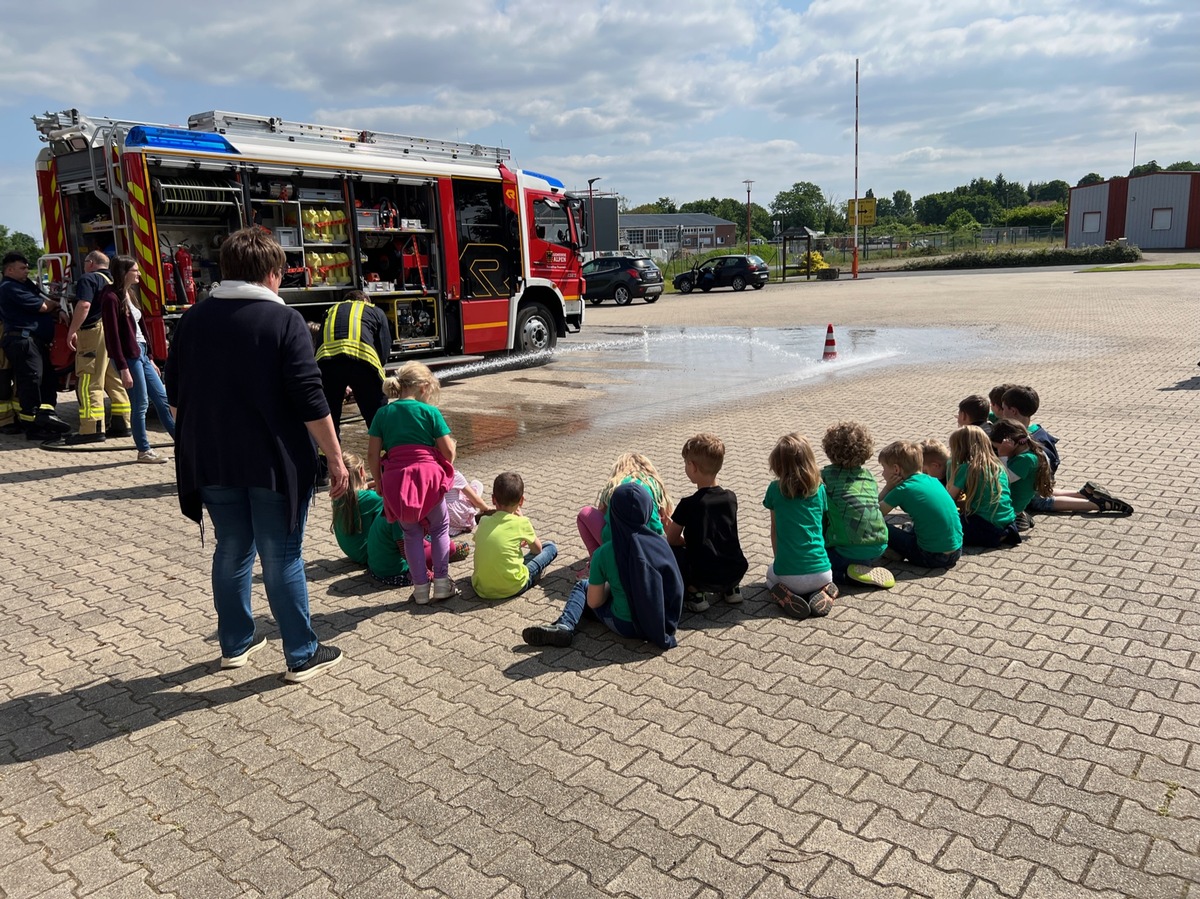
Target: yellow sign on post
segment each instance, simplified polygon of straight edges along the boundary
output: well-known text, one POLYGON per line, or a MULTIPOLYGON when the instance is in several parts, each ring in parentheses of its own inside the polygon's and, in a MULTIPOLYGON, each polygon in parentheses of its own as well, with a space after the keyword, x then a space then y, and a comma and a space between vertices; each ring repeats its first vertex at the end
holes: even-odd
POLYGON ((856 224, 862 227, 873 226, 876 222, 876 198, 858 198, 857 203, 857 223, 856 216, 855 199, 847 201, 848 226, 852 227, 856 224))

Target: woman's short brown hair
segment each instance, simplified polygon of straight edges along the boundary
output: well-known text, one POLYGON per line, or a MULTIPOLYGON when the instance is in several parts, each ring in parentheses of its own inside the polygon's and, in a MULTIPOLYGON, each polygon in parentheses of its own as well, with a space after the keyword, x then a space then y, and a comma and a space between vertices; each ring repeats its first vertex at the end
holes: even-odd
POLYGON ((284 252, 271 233, 256 227, 248 227, 233 233, 222 244, 220 250, 220 265, 222 278, 228 280, 238 280, 262 285, 270 274, 283 272, 286 262, 284 252))

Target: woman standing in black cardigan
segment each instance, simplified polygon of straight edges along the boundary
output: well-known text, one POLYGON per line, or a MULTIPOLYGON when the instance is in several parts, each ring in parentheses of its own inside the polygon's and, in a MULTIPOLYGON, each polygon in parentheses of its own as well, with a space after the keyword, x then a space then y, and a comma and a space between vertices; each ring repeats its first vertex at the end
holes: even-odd
POLYGON ((274 238, 260 229, 247 228, 228 237, 219 251, 223 279, 209 297, 182 315, 166 366, 166 389, 176 417, 176 470, 181 509, 191 519, 201 523, 201 508, 208 510, 216 535, 212 579, 223 668, 241 667, 267 640, 256 632, 251 606, 251 580, 255 555, 259 555, 268 601, 281 633, 290 682, 302 682, 340 662, 341 654, 336 648, 319 644, 311 625, 301 549, 306 513, 317 475, 316 441, 329 461, 330 495, 335 499, 347 489, 348 477, 325 397, 306 321, 277 296, 286 257, 274 238))

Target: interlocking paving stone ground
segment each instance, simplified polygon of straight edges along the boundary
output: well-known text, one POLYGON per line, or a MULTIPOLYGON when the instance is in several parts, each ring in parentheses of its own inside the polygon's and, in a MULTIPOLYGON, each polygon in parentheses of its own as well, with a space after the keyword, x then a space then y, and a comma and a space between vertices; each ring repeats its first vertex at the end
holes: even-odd
MULTIPOLYGON (((419 608, 339 557, 324 495, 311 510, 305 550, 317 633, 346 651, 344 665, 304 685, 284 685, 278 637, 256 579, 256 606, 271 645, 242 670, 220 671, 208 582, 212 543, 178 513, 169 467, 136 466, 129 441, 111 441, 95 452, 54 452, 0 437, 0 895, 7 897, 435 896, 858 897, 1196 897, 1200 870, 1197 455, 1200 442, 1200 332, 1194 271, 1087 275, 1058 271, 877 278, 665 299, 652 306, 590 308, 582 342, 643 326, 896 328, 967 329, 998 352, 820 379, 679 414, 646 391, 653 415, 592 425, 606 385, 547 367, 503 371, 446 385, 441 403, 461 439, 461 468, 486 483, 508 467, 525 474, 528 515, 561 552, 541 586, 506 604, 476 602, 469 589, 470 562, 455 566, 463 598, 419 608), (877 442, 949 434, 959 398, 1007 381, 1035 384, 1043 399, 1038 419, 1062 438, 1062 487, 1096 478, 1138 508, 1135 517, 1046 516, 1019 548, 969 553, 945 576, 897 565, 894 590, 847 589, 828 618, 800 623, 776 614, 762 587, 770 540, 762 504, 770 445, 790 429, 818 441, 828 423, 850 417, 870 424, 877 442), (742 604, 686 615, 678 649, 662 654, 586 624, 571 649, 534 649, 520 644, 522 625, 553 620, 585 556, 573 522, 621 450, 640 449, 657 462, 675 496, 689 493, 678 451, 685 438, 702 429, 718 432, 729 446, 723 482, 740 494, 742 539, 751 562, 742 604)), ((361 426, 347 426, 348 447, 363 450, 361 426)))

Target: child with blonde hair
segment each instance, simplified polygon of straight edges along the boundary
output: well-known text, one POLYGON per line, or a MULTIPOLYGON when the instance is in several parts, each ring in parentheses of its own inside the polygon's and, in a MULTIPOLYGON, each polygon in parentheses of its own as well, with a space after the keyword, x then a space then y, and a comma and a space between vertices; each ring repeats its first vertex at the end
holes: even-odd
POLYGON ((373 523, 383 510, 383 498, 367 486, 367 472, 363 460, 355 454, 343 451, 342 458, 349 475, 349 482, 347 492, 332 501, 332 518, 331 529, 339 546, 349 559, 361 565, 367 565, 368 551, 367 539, 373 523))
POLYGON ((949 448, 937 439, 929 438, 920 443, 922 455, 922 471, 926 474, 943 484, 947 483, 947 469, 951 454, 949 448))
POLYGON ((425 534, 430 536, 433 574, 432 594, 427 571, 423 565, 412 566, 413 599, 419 604, 448 599, 457 593, 448 573, 450 552, 449 521, 445 498, 453 483, 456 443, 436 403, 440 393, 438 380, 427 366, 413 360, 402 366, 397 375, 384 380, 384 393, 394 400, 378 411, 369 429, 368 463, 375 482, 383 497, 386 521, 402 526, 406 559, 423 559, 425 534))
POLYGON ((664 534, 663 520, 670 518, 673 505, 666 487, 652 462, 641 453, 628 452, 620 455, 614 462, 609 480, 600 491, 595 506, 584 506, 577 515, 577 526, 590 558, 601 545, 609 540, 608 507, 613 491, 623 483, 636 482, 650 493, 652 500, 652 510, 648 527, 656 533, 664 534))
POLYGON ((970 425, 956 430, 950 435, 951 475, 946 485, 950 497, 961 504, 962 538, 964 544, 992 548, 1002 544, 1015 545, 1022 541, 1015 524, 1016 514, 1011 503, 1008 474, 995 452, 986 432, 978 426, 970 425))
POLYGON ((823 436, 822 447, 831 464, 821 469, 821 478, 826 491, 827 503, 824 530, 825 547, 830 561, 834 584, 857 582, 887 589, 895 585, 894 575, 879 563, 887 547, 887 528, 878 504, 878 486, 873 474, 864 466, 874 450, 872 433, 858 422, 843 421, 830 426, 823 436))
POLYGON ((780 438, 769 455, 769 468, 776 477, 767 488, 762 504, 770 511, 770 539, 774 558, 766 573, 766 580, 772 595, 786 614, 800 619, 827 615, 838 594, 823 536, 823 519, 828 507, 826 490, 812 449, 807 439, 798 433, 791 433, 780 438))
POLYGON ((888 551, 897 557, 927 568, 952 568, 961 556, 962 540, 962 525, 955 503, 944 486, 921 471, 922 457, 920 444, 909 441, 895 441, 880 450, 878 460, 883 469, 885 482, 881 491, 880 508, 885 517, 893 508, 901 507, 911 518, 911 529, 888 523, 888 551))

